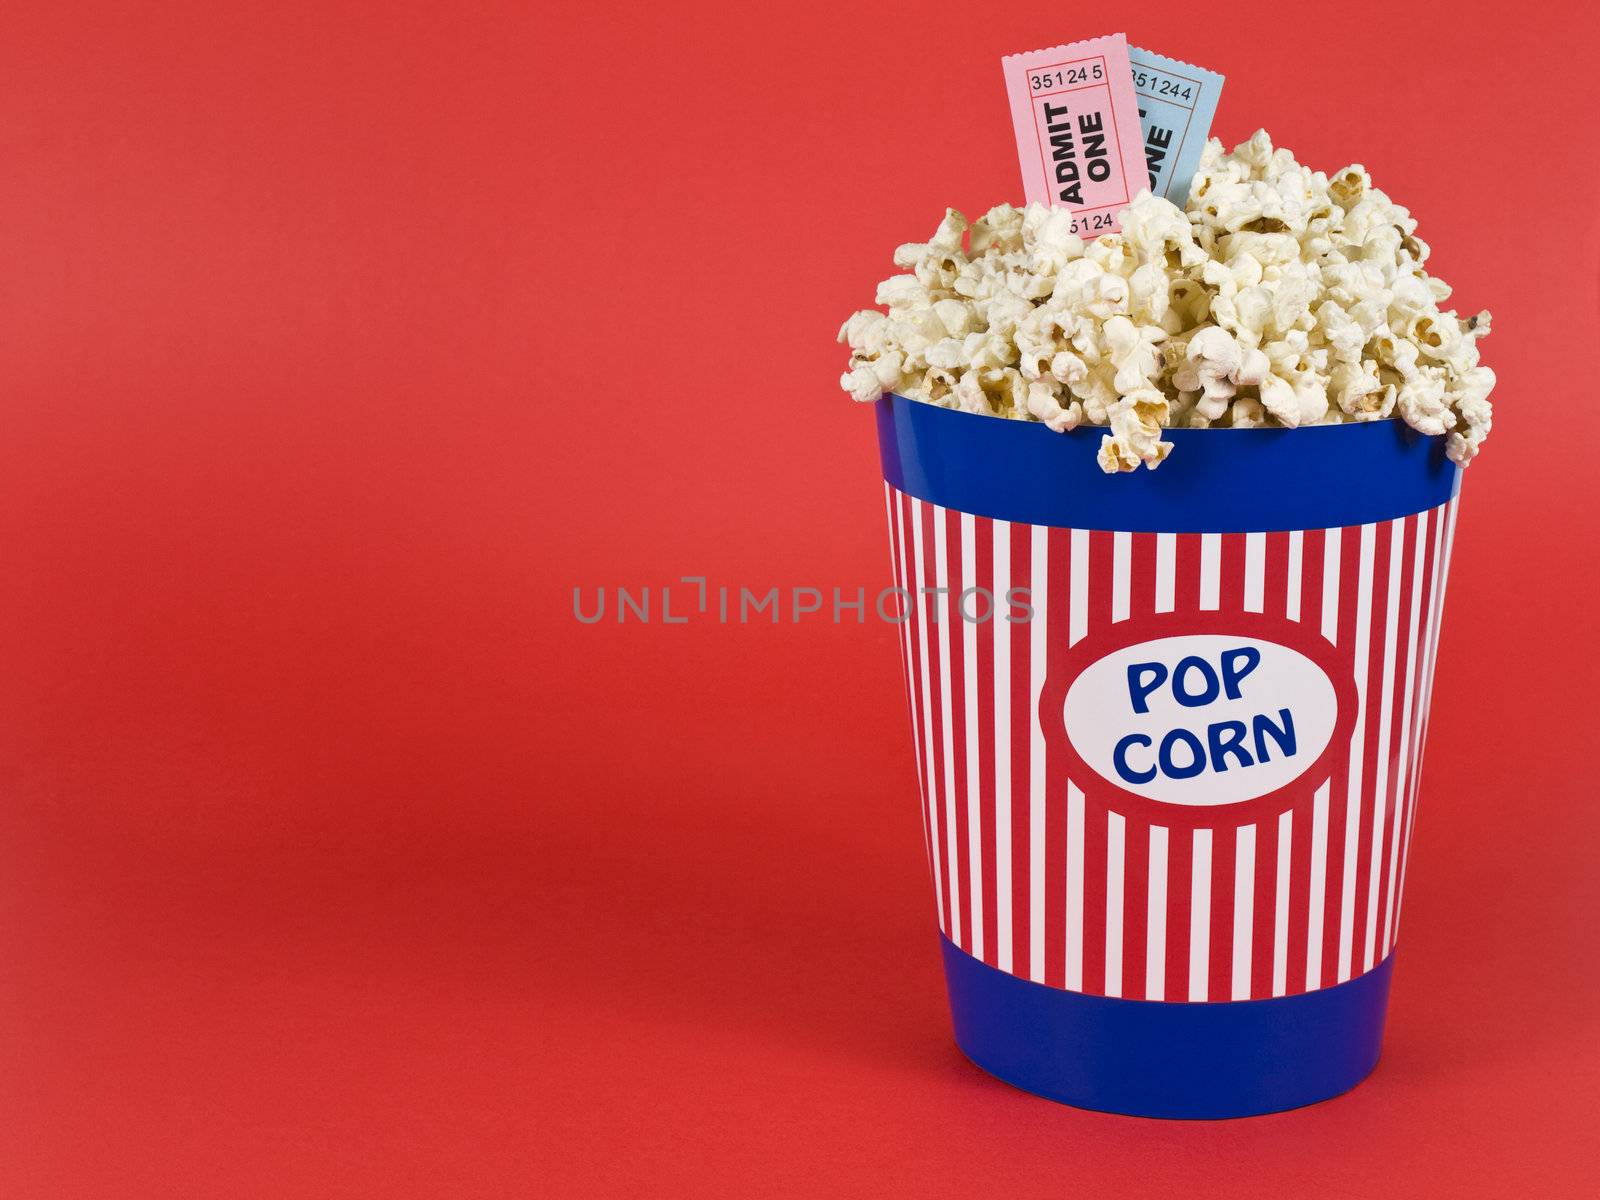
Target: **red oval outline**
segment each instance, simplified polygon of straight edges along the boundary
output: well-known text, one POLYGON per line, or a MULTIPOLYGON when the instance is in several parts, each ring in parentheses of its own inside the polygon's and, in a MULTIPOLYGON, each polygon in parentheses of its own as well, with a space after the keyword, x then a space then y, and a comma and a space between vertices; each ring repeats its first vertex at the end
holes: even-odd
POLYGON ((1284 618, 1244 612, 1192 611, 1144 615, 1100 627, 1067 650, 1048 672, 1041 691, 1037 715, 1047 744, 1064 753, 1070 779, 1090 798, 1098 798, 1126 816, 1135 816, 1149 824, 1181 829, 1232 828, 1259 821, 1263 814, 1285 810, 1308 798, 1330 774, 1335 752, 1348 753, 1355 725, 1358 700, 1353 672, 1337 647, 1309 625, 1284 618), (1209 634, 1230 635, 1269 641, 1302 654, 1321 669, 1333 685, 1336 701, 1335 725, 1327 743, 1315 760, 1293 779, 1277 789, 1246 800, 1211 806, 1191 806, 1156 800, 1131 792, 1103 776, 1081 756, 1067 731, 1063 702, 1071 685, 1089 665, 1122 648, 1164 638, 1209 634))

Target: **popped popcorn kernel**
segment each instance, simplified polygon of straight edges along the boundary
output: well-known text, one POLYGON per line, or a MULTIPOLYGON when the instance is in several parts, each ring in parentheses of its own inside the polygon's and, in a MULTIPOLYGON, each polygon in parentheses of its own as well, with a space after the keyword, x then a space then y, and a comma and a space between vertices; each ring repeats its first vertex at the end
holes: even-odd
POLYGON ((1452 290, 1422 268, 1430 252, 1409 212, 1380 191, 1359 163, 1330 175, 1311 171, 1259 130, 1230 153, 1211 138, 1199 158, 1186 209, 1143 191, 1120 215, 1120 231, 1086 241, 1072 232, 1072 212, 1039 204, 996 206, 973 223, 950 208, 927 242, 900 245, 893 259, 902 272, 878 285, 875 308, 852 314, 838 334, 852 352, 840 386, 858 401, 873 402, 887 392, 980 414, 1040 422, 1061 433, 1084 425, 1105 426, 1097 460, 1108 474, 1156 467, 1172 448, 1161 435, 1166 428, 1292 427, 1397 417, 1426 435, 1444 435, 1451 460, 1469 463, 1492 428, 1493 371, 1479 364, 1478 342, 1491 331, 1488 311, 1465 317, 1441 307, 1452 290))

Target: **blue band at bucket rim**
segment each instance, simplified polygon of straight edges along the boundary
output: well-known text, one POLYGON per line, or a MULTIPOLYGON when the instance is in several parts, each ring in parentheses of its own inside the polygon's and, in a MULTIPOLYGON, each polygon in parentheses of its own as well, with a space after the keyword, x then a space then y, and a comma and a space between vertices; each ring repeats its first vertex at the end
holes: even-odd
POLYGON ((1460 469, 1446 457, 1444 436, 1425 437, 1397 420, 1285 429, 1166 430, 1174 449, 1159 468, 1107 476, 1095 461, 1104 428, 1084 426, 1063 435, 1039 423, 972 414, 888 395, 876 404, 883 477, 901 491, 946 508, 997 519, 1062 527, 1143 532, 1245 532, 1342 527, 1408 516, 1448 502, 1459 488, 1460 469))
POLYGON ((1346 1092, 1369 1074, 1378 1060, 1394 956, 1357 978, 1321 990, 1271 999, 1205 1003, 1168 1003, 1097 996, 1055 988, 1010 975, 967 954, 940 935, 957 1044, 976 1065, 1023 1090, 1083 1108, 1141 1116, 1176 1118, 1221 1118, 1254 1115, 1304 1106, 1346 1092))

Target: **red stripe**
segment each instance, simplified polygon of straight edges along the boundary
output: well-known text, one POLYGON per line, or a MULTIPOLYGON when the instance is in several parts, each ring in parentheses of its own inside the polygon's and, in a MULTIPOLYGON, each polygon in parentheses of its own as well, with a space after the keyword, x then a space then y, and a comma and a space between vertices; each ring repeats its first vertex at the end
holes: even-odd
POLYGON ((1235 899, 1236 829, 1230 825, 1214 830, 1212 840, 1209 966, 1206 1000, 1228 1000, 1231 995, 1232 939, 1233 906, 1235 899))
POLYGON ((1082 991, 1094 995, 1104 995, 1106 991, 1106 940, 1108 828, 1108 808, 1091 797, 1086 800, 1084 807, 1082 946, 1082 991))
POLYGON ((1362 973, 1371 881, 1371 852, 1378 782, 1377 760, 1385 683, 1384 672, 1385 641, 1388 636, 1387 598, 1392 540, 1392 523, 1384 521, 1374 527, 1373 573, 1370 594, 1372 602, 1367 681, 1367 700, 1361 747, 1363 770, 1356 855, 1356 874, 1352 921, 1352 944, 1349 971, 1351 976, 1362 973))
MULTIPOLYGON (((1030 756, 1031 734, 1036 716, 1031 709, 1030 656, 1031 625, 1023 621, 1010 626, 1011 698, 1012 886, 1013 970, 1018 976, 1030 977, 1030 756)), ((1031 526, 1013 523, 1010 527, 1010 562, 1013 588, 1031 586, 1031 526)))
MULTIPOLYGON (((1256 826, 1255 857, 1253 884, 1252 951, 1250 978, 1250 996, 1255 997, 1271 996, 1273 974, 1279 817, 1276 812, 1263 816, 1256 826)), ((1301 805, 1302 810, 1309 810, 1309 805, 1301 805)))
POLYGON ((970 860, 969 804, 966 744, 964 642, 964 623, 959 611, 959 594, 962 589, 961 513, 949 509, 945 520, 946 578, 947 593, 941 598, 949 651, 950 674, 947 683, 950 697, 951 749, 955 803, 955 856, 956 886, 953 893, 959 906, 961 933, 959 945, 970 954, 974 947, 970 860))
POLYGON ((930 733, 932 742, 933 775, 930 780, 931 810, 935 828, 933 832, 934 846, 941 859, 940 905, 942 914, 942 927, 948 937, 953 930, 952 886, 945 805, 942 698, 943 681, 939 663, 938 625, 934 621, 937 597, 931 590, 936 586, 936 560, 932 504, 919 503, 923 550, 923 568, 920 574, 918 586, 930 590, 919 598, 919 615, 924 614, 928 646, 926 666, 929 682, 930 733))
MULTIPOLYGON (((1067 805, 1065 772, 1058 752, 1048 748, 1052 743, 1047 742, 1045 780, 1048 791, 1045 797, 1045 839, 1044 936, 1046 967, 1045 981, 1053 986, 1066 987, 1065 954, 1066 945, 1065 928, 1067 865, 1066 809, 1067 805)), ((1048 530, 1048 560, 1046 565, 1048 617, 1047 674, 1059 669, 1058 664, 1067 647, 1069 624, 1070 531, 1053 527, 1048 530)))
POLYGON ((1130 820, 1125 823, 1122 967, 1119 995, 1129 998, 1145 999, 1147 990, 1147 958, 1148 936, 1147 924, 1149 865, 1149 826, 1143 822, 1130 820))
POLYGON ((1389 875, 1396 818, 1406 793, 1404 778, 1407 762, 1402 756, 1402 740, 1409 757, 1409 740, 1401 738, 1405 715, 1406 673, 1410 658, 1410 618, 1413 600, 1411 590, 1416 561, 1415 543, 1418 526, 1415 516, 1403 521, 1400 535, 1403 541, 1399 601, 1396 620, 1396 651, 1393 683, 1391 692, 1389 766, 1386 775, 1386 805, 1385 818, 1380 834, 1379 880, 1375 906, 1374 963, 1384 958, 1384 926, 1389 894, 1389 875))
MULTIPOLYGON (((1321 986, 1329 986, 1337 981, 1339 937, 1341 923, 1344 850, 1347 823, 1349 774, 1347 753, 1336 753, 1330 792, 1328 821, 1326 886, 1322 940, 1321 986)), ((1341 532, 1338 629, 1337 643, 1341 657, 1353 663, 1359 587, 1360 527, 1347 527, 1341 532)))
MULTIPOLYGON (((1277 867, 1279 851, 1280 815, 1275 814, 1262 818, 1256 828, 1256 860, 1253 929, 1254 941, 1250 980, 1250 996, 1267 997, 1273 994, 1277 893, 1277 867)), ((1311 805, 1301 804, 1298 810, 1308 813, 1311 805)))
POLYGON ((1189 997, 1189 964, 1191 891, 1193 868, 1193 832, 1176 827, 1169 830, 1168 846, 1165 998, 1169 1001, 1187 1001, 1189 997))
POLYGON ((987 606, 981 593, 974 595, 967 608, 968 617, 979 618, 988 613, 987 620, 973 626, 976 637, 977 740, 979 769, 983 960, 991 965, 999 966, 997 882, 995 787, 995 750, 997 738, 994 723, 994 669, 993 622, 1000 619, 992 593, 994 525, 987 518, 975 517, 973 584, 991 594, 987 606))
POLYGON ((1228 533, 1220 535, 1220 567, 1219 610, 1225 612, 1244 612, 1247 535, 1242 533, 1228 533))
POLYGON ((1289 534, 1282 532, 1271 532, 1265 535, 1265 574, 1263 594, 1263 611, 1268 614, 1288 614, 1289 546, 1289 534))

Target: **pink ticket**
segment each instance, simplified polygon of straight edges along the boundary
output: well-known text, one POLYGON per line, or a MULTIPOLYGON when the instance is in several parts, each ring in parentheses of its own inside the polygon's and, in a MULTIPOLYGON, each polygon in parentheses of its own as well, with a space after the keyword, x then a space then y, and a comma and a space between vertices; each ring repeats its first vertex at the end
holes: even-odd
POLYGON ((1074 210, 1073 231, 1086 239, 1119 229, 1120 212, 1141 188, 1148 186, 1139 113, 1125 36, 1121 33, 1002 58, 1027 199, 1074 210))

